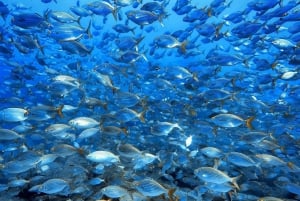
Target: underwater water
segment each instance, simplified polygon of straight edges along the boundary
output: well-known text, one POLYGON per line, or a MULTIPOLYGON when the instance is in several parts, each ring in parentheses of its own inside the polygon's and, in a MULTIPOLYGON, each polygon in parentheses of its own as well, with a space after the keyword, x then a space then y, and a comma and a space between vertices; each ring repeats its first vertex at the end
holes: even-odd
POLYGON ((84 201, 116 200, 125 201, 201 201, 234 200, 261 201, 300 200, 300 18, 300 0, 152 0, 108 0, 102 1, 76 0, 0 0, 0 88, 0 201, 41 201, 45 200, 84 201))

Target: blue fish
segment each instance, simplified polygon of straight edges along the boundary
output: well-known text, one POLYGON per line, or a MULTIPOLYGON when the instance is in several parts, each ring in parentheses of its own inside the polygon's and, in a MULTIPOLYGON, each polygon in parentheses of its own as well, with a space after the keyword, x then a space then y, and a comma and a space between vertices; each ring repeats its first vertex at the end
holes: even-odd
POLYGON ((15 25, 25 29, 33 27, 37 27, 43 23, 45 18, 37 13, 16 13, 18 14, 14 14, 12 20, 11 18, 11 22, 14 26, 15 25))
POLYGON ((0 13, 1 17, 5 20, 8 14, 9 14, 9 10, 7 6, 8 5, 5 5, 1 0, 0 3, 0 13))
POLYGON ((300 160, 299 156, 300 138, 300 47, 300 0, 253 0, 249 1, 225 0, 200 1, 194 0, 155 0, 151 1, 131 0, 56 1, 51 0, 41 0, 24 3, 20 1, 0 1, 0 64, 0 200, 58 200, 135 200, 158 200, 181 201, 214 200, 298 200, 300 189, 300 160))
POLYGON ((138 25, 142 26, 151 24, 155 22, 156 21, 161 21, 161 18, 159 16, 152 12, 144 10, 133 10, 126 12, 127 18, 131 21, 138 25))

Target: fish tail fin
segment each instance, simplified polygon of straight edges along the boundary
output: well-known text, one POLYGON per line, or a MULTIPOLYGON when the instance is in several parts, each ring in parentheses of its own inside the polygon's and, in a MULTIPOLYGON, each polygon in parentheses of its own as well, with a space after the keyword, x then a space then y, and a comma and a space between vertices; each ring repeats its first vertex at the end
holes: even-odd
POLYGON ((132 32, 135 36, 135 31, 136 27, 133 28, 129 30, 132 32))
POLYGON ((232 78, 230 81, 231 84, 234 89, 236 86, 236 78, 232 78))
POLYGON ((125 128, 121 128, 122 132, 127 136, 129 135, 129 133, 127 129, 125 128))
POLYGON ((286 164, 289 169, 292 170, 296 168, 294 163, 290 162, 287 162, 286 164))
POLYGON ((238 101, 238 98, 235 96, 240 92, 233 92, 231 95, 230 100, 237 101, 238 101))
POLYGON ((183 54, 186 54, 186 46, 188 42, 186 41, 188 40, 186 40, 182 42, 180 46, 180 50, 181 50, 183 54))
POLYGON ((160 22, 162 28, 163 27, 165 26, 163 22, 163 19, 166 17, 168 16, 166 16, 163 14, 164 15, 160 15, 158 18, 159 24, 160 22))
POLYGON ((242 177, 242 175, 238 175, 240 176, 234 177, 232 178, 231 182, 234 187, 238 190, 240 190, 240 188, 238 184, 237 185, 237 181, 242 177))
POLYGON ((58 107, 56 111, 58 115, 62 118, 64 117, 62 110, 64 106, 65 105, 62 105, 58 107))
POLYGON ((249 129, 253 130, 254 128, 252 124, 252 123, 255 118, 254 116, 251 117, 246 120, 246 125, 249 129))
POLYGON ((194 81, 199 82, 199 80, 197 74, 198 73, 193 73, 192 76, 193 80, 196 80, 194 81))
POLYGON ((75 21, 80 25, 82 25, 80 23, 81 17, 77 17, 79 18, 75 21))
POLYGON ((43 55, 45 55, 44 48, 44 46, 40 46, 39 44, 38 48, 43 55))
POLYGON ((144 55, 146 54, 141 54, 141 55, 146 62, 148 62, 148 60, 146 56, 144 55))
POLYGON ((112 12, 113 18, 114 16, 115 21, 118 21, 118 16, 119 8, 117 7, 115 7, 112 12))
POLYGON ((174 194, 176 190, 176 188, 171 188, 169 189, 168 190, 168 196, 170 201, 174 201, 178 200, 178 197, 175 195, 174 194))
POLYGON ((118 92, 119 88, 115 87, 112 87, 112 93, 114 94, 118 92))
POLYGON ((86 34, 87 34, 89 38, 92 38, 92 35, 90 31, 92 21, 90 19, 88 26, 86 30, 86 34))
POLYGON ((136 47, 145 37, 145 36, 143 36, 141 37, 137 40, 136 47))
POLYGON ((106 102, 102 104, 103 109, 106 110, 108 109, 108 104, 106 102))
POLYGON ((47 8, 44 12, 43 16, 46 21, 49 22, 49 14, 53 11, 51 9, 47 8))
POLYGON ((146 111, 142 111, 142 112, 138 114, 138 117, 142 123, 145 123, 145 119, 144 116, 146 111))

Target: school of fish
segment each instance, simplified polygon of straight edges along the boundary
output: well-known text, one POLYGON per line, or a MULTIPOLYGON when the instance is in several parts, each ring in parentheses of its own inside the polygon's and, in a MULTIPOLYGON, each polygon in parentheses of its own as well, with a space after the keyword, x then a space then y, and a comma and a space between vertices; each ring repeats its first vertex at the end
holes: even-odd
POLYGON ((73 201, 252 201, 295 201, 300 199, 300 0, 206 0, 88 0, 67 1, 57 0, 15 1, 1 0, 0 5, 0 63, 0 201, 30 201, 56 200, 73 201))

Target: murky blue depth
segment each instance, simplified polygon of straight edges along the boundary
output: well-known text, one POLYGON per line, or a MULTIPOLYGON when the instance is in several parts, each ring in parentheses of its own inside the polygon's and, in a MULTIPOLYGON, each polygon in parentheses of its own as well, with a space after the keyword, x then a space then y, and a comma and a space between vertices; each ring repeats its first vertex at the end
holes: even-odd
POLYGON ((75 1, 51 0, 0 1, 0 162, 0 200, 29 201, 55 200, 82 201, 152 201, 214 201, 218 200, 231 201, 283 201, 300 199, 300 49, 300 0, 255 0, 251 1, 225 0, 198 1, 194 0, 109 0, 97 1, 79 0, 75 1))

